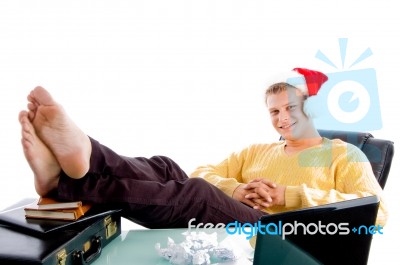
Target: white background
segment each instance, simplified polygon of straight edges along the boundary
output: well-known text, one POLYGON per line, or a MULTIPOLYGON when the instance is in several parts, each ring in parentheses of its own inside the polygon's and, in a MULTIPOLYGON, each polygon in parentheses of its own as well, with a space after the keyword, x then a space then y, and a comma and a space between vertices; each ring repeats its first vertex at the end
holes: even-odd
MULTIPOLYGON (((0 210, 24 197, 35 197, 32 175, 20 147, 20 129, 17 120, 18 112, 26 107, 26 94, 37 85, 45 86, 65 107, 71 116, 86 133, 124 155, 135 156, 167 155, 175 160, 189 173, 198 165, 218 162, 231 153, 252 143, 276 141, 279 137, 270 125, 263 98, 266 81, 270 74, 298 67, 308 67, 327 72, 339 71, 315 58, 317 50, 323 51, 336 65, 341 66, 338 38, 348 38, 348 62, 351 62, 367 48, 371 48, 373 55, 352 69, 372 68, 376 69, 383 122, 383 129, 372 132, 375 136, 399 143, 399 135, 395 92, 398 88, 399 66, 399 18, 393 1, 220 1, 212 0, 192 1, 188 0, 176 1, 151 0, 141 1, 16 1, 2 0, 0 4, 0 169, 0 210)), ((383 236, 375 236, 370 257, 370 264, 394 264, 399 263, 397 241, 399 217, 397 192, 399 167, 396 155, 385 191, 391 215, 383 236)))

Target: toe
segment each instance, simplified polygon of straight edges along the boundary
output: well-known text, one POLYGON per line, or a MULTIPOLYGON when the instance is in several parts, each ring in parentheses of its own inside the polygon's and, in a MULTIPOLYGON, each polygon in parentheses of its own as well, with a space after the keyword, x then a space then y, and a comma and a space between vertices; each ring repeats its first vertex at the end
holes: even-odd
POLYGON ((55 105, 56 103, 50 94, 47 90, 40 86, 38 86, 33 90, 32 95, 36 101, 40 104, 45 105, 55 105))
POLYGON ((22 112, 21 110, 18 116, 18 119, 21 124, 23 120, 28 118, 28 112, 24 110, 22 112))
POLYGON ((38 107, 38 106, 33 103, 29 102, 27 105, 28 110, 32 111, 36 111, 38 107))

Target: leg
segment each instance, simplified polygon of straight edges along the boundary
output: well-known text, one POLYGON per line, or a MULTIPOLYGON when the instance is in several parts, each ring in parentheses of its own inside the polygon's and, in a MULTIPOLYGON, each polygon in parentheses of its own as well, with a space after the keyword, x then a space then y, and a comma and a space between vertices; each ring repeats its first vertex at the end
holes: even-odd
POLYGON ((174 161, 167 157, 161 156, 155 156, 150 159, 142 157, 136 157, 134 158, 122 156, 116 153, 108 147, 101 144, 97 141, 89 137, 92 146, 92 150, 89 173, 100 175, 109 175, 123 177, 133 175, 136 180, 152 181, 164 183, 169 180, 184 180, 188 178, 186 174, 174 161))
POLYGON ((243 223, 256 223, 264 213, 253 209, 229 197, 217 188, 204 180, 199 178, 191 178, 183 183, 179 183, 172 181, 166 184, 164 193, 168 196, 169 190, 175 190, 173 198, 168 204, 160 205, 141 205, 135 204, 130 206, 125 212, 125 217, 137 223, 149 228, 187 228, 190 221, 194 225, 201 223, 205 224, 208 223, 217 224, 221 223, 226 224, 236 221, 243 223))
POLYGON ((29 103, 29 117, 39 137, 54 155, 62 170, 58 183, 57 191, 60 198, 71 200, 81 200, 99 204, 106 204, 112 207, 121 207, 130 218, 144 225, 151 227, 186 227, 190 219, 196 218, 198 222, 227 223, 235 220, 249 222, 255 221, 264 213, 252 209, 230 198, 215 187, 201 179, 188 179, 185 173, 174 163, 165 157, 141 158, 126 158, 115 153, 111 150, 86 136, 67 115, 61 106, 53 100, 50 94, 44 88, 39 87, 34 89, 28 97, 29 103))
POLYGON ((111 206, 123 208, 126 217, 140 224, 151 228, 174 227, 187 227, 189 220, 195 217, 197 222, 208 223, 228 223, 237 220, 241 222, 256 222, 263 213, 253 209, 227 196, 217 188, 202 179, 190 179, 176 163, 166 157, 138 158, 128 158, 120 156, 108 148, 91 139, 92 145, 92 154, 89 172, 86 176, 80 179, 72 179, 62 174, 59 182, 58 193, 62 199, 73 200, 83 200, 101 204, 111 204, 111 206))

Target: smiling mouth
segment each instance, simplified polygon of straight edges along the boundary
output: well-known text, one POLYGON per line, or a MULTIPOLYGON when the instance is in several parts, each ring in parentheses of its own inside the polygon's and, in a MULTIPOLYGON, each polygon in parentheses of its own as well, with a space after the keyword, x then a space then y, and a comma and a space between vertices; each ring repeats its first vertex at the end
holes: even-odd
POLYGON ((297 123, 295 121, 294 123, 286 125, 281 126, 278 128, 282 129, 286 129, 290 128, 297 123))

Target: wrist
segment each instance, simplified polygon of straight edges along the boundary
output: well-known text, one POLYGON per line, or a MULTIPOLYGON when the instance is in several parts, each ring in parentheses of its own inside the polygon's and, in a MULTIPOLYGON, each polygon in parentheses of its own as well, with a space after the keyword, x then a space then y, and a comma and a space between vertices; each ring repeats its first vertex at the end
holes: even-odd
POLYGON ((233 189, 231 197, 234 199, 238 200, 238 199, 240 196, 240 187, 244 185, 245 184, 240 184, 240 183, 233 189))

